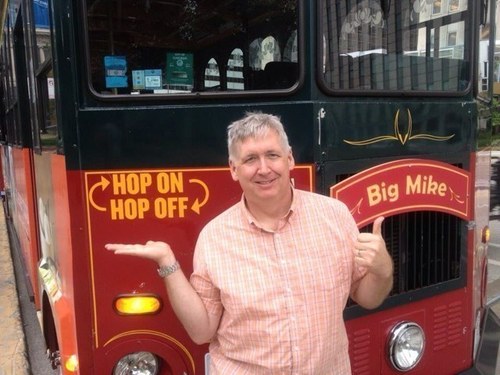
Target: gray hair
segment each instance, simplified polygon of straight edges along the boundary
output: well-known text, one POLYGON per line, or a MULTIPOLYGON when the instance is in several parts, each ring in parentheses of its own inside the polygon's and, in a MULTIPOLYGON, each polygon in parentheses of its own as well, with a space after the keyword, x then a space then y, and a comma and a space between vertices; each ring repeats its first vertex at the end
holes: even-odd
POLYGON ((235 156, 236 144, 243 141, 248 138, 262 138, 267 134, 269 130, 274 130, 279 136, 283 149, 287 151, 291 150, 287 135, 281 122, 279 117, 274 115, 257 112, 247 112, 243 118, 230 124, 227 129, 227 141, 229 158, 233 158, 235 156))

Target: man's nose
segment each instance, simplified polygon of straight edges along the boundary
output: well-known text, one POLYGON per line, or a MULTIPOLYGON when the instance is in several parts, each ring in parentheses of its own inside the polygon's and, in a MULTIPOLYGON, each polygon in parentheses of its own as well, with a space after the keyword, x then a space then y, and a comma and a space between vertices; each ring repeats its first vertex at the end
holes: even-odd
POLYGON ((259 159, 259 173, 265 173, 269 172, 270 169, 269 168, 268 162, 265 157, 263 157, 259 159))

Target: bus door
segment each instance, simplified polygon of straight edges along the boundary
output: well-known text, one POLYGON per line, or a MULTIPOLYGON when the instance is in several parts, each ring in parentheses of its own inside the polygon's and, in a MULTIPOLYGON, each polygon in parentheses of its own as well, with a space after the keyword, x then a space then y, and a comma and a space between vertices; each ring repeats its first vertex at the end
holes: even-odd
MULTIPOLYGON (((9 118, 11 134, 9 136, 9 142, 12 146, 9 150, 9 156, 12 169, 13 182, 11 187, 13 192, 11 206, 13 222, 16 229, 22 256, 26 265, 30 288, 36 285, 37 280, 38 240, 36 225, 36 214, 35 191, 33 187, 33 176, 32 132, 30 112, 30 97, 31 83, 28 78, 30 53, 29 48, 29 42, 25 32, 27 14, 20 10, 15 19, 15 13, 9 13, 9 25, 13 25, 12 40, 12 54, 9 63, 15 66, 15 76, 11 82, 12 86, 9 109, 10 114, 9 118)), ((38 303, 36 287, 29 291, 38 303)))

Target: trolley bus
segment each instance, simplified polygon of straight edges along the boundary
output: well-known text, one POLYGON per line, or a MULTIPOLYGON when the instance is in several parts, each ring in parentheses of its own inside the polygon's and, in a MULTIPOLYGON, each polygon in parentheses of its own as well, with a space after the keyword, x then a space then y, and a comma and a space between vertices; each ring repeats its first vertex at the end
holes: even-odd
POLYGON ((129 257, 115 257, 103 248, 106 243, 142 243, 152 238, 170 243, 187 275, 192 271, 193 248, 199 231, 208 221, 241 198, 241 189, 231 178, 227 164, 226 126, 249 110, 279 115, 287 129, 297 165, 292 174, 294 186, 344 201, 364 231, 378 215, 386 216, 383 232, 396 269, 392 293, 379 308, 368 312, 350 301, 345 312, 353 374, 494 374, 498 344, 498 319, 486 302, 491 121, 490 110, 493 62, 495 1, 479 0, 225 0, 3 0, 2 5, 0 143, 4 201, 14 250, 21 255, 53 367, 65 374, 208 374, 208 348, 192 343, 170 308, 162 283, 151 261, 129 257))

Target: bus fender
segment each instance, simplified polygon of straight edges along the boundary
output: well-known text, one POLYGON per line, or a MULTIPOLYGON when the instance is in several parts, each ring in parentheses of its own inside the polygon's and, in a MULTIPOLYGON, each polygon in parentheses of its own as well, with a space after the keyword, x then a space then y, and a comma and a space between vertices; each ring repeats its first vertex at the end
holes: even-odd
POLYGON ((498 366, 498 353, 500 337, 500 319, 492 307, 496 304, 500 305, 500 296, 487 304, 485 308, 484 317, 481 328, 481 334, 477 352, 474 362, 473 367, 464 372, 460 373, 462 375, 493 375, 497 374, 496 370, 498 366))

